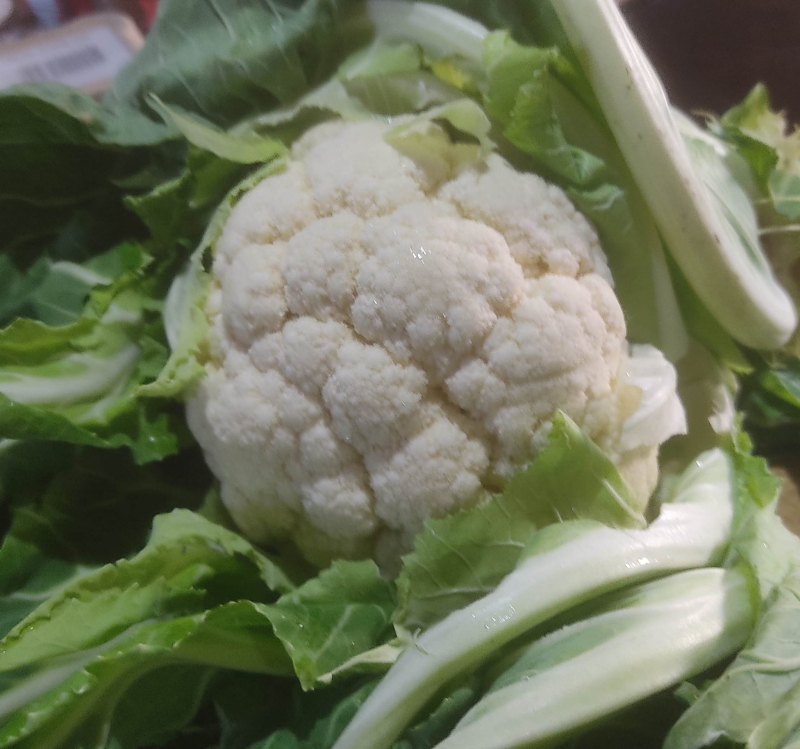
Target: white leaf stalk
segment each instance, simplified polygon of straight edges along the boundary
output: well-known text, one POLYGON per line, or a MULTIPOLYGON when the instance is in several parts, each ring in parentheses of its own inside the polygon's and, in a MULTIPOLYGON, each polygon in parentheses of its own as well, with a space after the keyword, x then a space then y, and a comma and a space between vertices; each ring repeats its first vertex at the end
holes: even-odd
POLYGON ((424 2, 409 3, 396 0, 371 0, 367 4, 367 13, 376 30, 376 34, 384 39, 413 40, 429 51, 439 54, 456 54, 476 63, 481 63, 483 58, 483 42, 489 32, 483 25, 447 8, 424 2))
POLYGON ((701 455, 676 484, 672 501, 664 505, 658 519, 647 529, 637 531, 613 529, 594 522, 570 521, 536 532, 522 562, 492 593, 443 619, 416 639, 416 647, 409 647, 370 696, 335 745, 334 749, 383 749, 390 746, 419 711, 433 698, 442 686, 488 659, 496 650, 537 625, 581 603, 626 585, 681 570, 717 564, 728 546, 733 517, 734 489, 730 459, 719 449, 701 455))
POLYGON ((647 58, 627 26, 614 0, 552 0, 553 6, 591 84, 629 168, 657 222, 671 253, 704 303, 725 328, 741 343, 760 349, 777 348, 787 342, 797 323, 797 314, 791 299, 772 275, 760 249, 744 242, 700 173, 675 124, 664 89, 647 58))
POLYGON ((500 682, 470 711, 438 749, 530 749, 547 746, 611 714, 697 674, 742 648, 752 629, 756 611, 748 579, 741 571, 714 568, 684 572, 636 587, 611 601, 605 612, 566 627, 535 642, 500 682))

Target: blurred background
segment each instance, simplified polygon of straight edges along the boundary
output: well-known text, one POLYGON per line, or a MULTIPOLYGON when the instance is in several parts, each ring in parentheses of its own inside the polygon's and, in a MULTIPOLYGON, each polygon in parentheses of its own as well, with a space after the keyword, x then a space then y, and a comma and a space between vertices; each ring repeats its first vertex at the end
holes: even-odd
MULTIPOLYGON (((742 99, 757 81, 768 84, 775 107, 786 110, 793 121, 800 122, 800 86, 796 85, 800 66, 800 0, 618 0, 635 32, 663 78, 674 102, 683 109, 721 112, 742 99)), ((80 85, 91 78, 93 63, 98 81, 93 90, 106 78, 110 67, 121 67, 131 56, 112 44, 109 34, 85 34, 88 26, 109 29, 132 54, 154 19, 158 0, 0 0, 0 88, 32 77, 75 78, 75 68, 84 68, 80 85), (71 33, 83 38, 79 45, 64 39, 71 33), (40 66, 31 65, 34 55, 40 66), (47 65, 55 55, 57 64, 47 65), (99 66, 101 56, 107 67, 99 66), (95 52, 85 53, 94 44, 95 52), (39 47, 32 56, 31 47, 39 47)))

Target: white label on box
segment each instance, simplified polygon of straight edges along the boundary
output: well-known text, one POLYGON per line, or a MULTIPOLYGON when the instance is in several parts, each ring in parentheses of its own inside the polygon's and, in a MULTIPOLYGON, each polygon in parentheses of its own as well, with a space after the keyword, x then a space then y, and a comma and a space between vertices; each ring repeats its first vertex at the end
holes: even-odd
POLYGON ((54 81, 75 87, 88 87, 98 82, 112 78, 122 67, 132 59, 134 52, 108 27, 93 27, 3 54, 0 46, 0 88, 5 88, 16 84, 43 81, 54 81))

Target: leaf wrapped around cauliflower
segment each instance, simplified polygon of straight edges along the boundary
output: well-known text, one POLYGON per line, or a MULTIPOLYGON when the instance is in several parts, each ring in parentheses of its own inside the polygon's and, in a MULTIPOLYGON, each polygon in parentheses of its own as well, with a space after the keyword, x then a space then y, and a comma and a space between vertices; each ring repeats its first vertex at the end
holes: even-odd
POLYGON ((243 532, 260 543, 292 538, 312 560, 373 555, 388 561, 406 548, 427 517, 445 515, 483 501, 542 449, 557 409, 571 417, 616 463, 644 506, 657 481, 657 445, 683 427, 683 411, 674 393, 674 371, 657 350, 645 346, 630 355, 623 315, 596 232, 560 189, 532 173, 520 173, 498 154, 450 138, 444 128, 428 120, 421 138, 397 138, 397 123, 331 121, 308 130, 293 146, 282 171, 258 182, 233 208, 216 243, 206 310, 210 329, 204 376, 187 403, 188 421, 221 483, 222 500, 243 532), (636 372, 666 382, 662 394, 643 399, 636 372), (648 430, 645 422, 658 409, 658 430, 648 430))

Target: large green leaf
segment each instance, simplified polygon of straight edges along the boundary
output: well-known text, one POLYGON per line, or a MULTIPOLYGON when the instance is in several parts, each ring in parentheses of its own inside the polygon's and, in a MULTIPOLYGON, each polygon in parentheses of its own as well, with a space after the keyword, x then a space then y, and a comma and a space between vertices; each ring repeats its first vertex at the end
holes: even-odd
MULTIPOLYGON (((38 690, 43 695, 11 716, 0 730, 0 746, 55 748, 67 745, 101 749, 116 739, 123 746, 136 747, 184 722, 193 715, 206 682, 202 670, 192 669, 194 680, 180 679, 181 692, 172 692, 175 664, 196 664, 212 668, 233 668, 265 673, 286 674, 290 667, 285 651, 271 634, 269 621, 248 601, 228 603, 207 611, 162 621, 146 622, 125 631, 106 647, 85 651, 88 661, 73 659, 67 664, 80 666, 65 679, 55 664, 47 671, 33 674, 16 689, 38 690), (157 669, 158 676, 149 679, 149 689, 136 682, 157 669), (142 719, 149 714, 158 717, 153 723, 142 719), (159 717, 158 705, 165 710, 159 717), (144 708, 144 715, 136 715, 144 708)), ((12 691, 0 695, 0 708, 13 704, 16 693, 12 691)))
POLYGON ((163 124, 146 118, 134 110, 111 110, 79 90, 54 83, 17 85, 0 93, 0 119, 3 144, 21 145, 33 142, 82 146, 98 144, 117 147, 136 147, 156 145, 175 135, 175 131, 163 124))
POLYGON ((141 249, 133 244, 122 244, 83 263, 42 257, 22 276, 7 257, 3 255, 0 263, 7 275, 1 283, 9 285, 8 296, 4 298, 10 312, 17 316, 35 319, 51 326, 63 326, 76 321, 82 316, 85 305, 94 289, 111 286, 122 274, 137 270, 141 267, 143 260, 141 249))
MULTIPOLYGON (((205 690, 192 688, 168 698, 165 707, 173 717, 156 726, 135 716, 142 703, 147 707, 160 688, 154 675, 151 689, 137 688, 138 680, 151 671, 182 679, 186 672, 170 672, 173 664, 198 664, 204 667, 297 676, 304 687, 316 686, 317 678, 361 652, 375 647, 391 633, 391 617, 395 602, 393 589, 371 562, 340 562, 297 588, 295 567, 259 552, 237 534, 183 509, 156 518, 152 536, 143 550, 130 559, 93 569, 45 564, 41 558, 26 558, 16 539, 0 553, 19 568, 16 582, 24 582, 21 592, 48 595, 30 614, 14 626, 0 643, 0 715, 8 719, 0 734, 0 746, 56 746, 66 740, 103 748, 100 736, 126 733, 140 740, 151 731, 169 731, 173 720, 180 725, 192 717, 205 690)), ((131 739, 119 739, 122 746, 140 746, 131 739)), ((192 672, 202 682, 201 669, 192 672)))
POLYGON ((296 590, 284 596, 274 605, 263 609, 273 623, 276 635, 285 644, 301 683, 306 689, 315 686, 317 679, 357 655, 372 648, 392 633, 391 621, 395 605, 394 588, 383 579, 374 563, 338 561, 296 590))
MULTIPOLYGON (((72 219, 76 208, 90 212, 98 223, 107 222, 106 231, 121 228, 132 229, 129 221, 120 220, 121 193, 113 181, 140 170, 178 133, 132 109, 121 108, 111 111, 87 95, 64 86, 42 83, 14 87, 0 93, 0 210, 4 216, 0 236, 4 248, 33 242, 56 234, 72 219)), ((115 241, 129 237, 124 235, 115 237, 115 241)))
POLYGON ((156 96, 152 95, 152 103, 165 120, 177 128, 187 141, 197 148, 234 163, 249 164, 263 163, 286 153, 286 147, 279 141, 248 132, 242 133, 226 132, 175 106, 168 106, 156 96))
MULTIPOLYGON (((272 623, 258 601, 268 602, 293 589, 292 572, 258 551, 238 535, 183 509, 157 517, 148 545, 132 558, 90 570, 72 569, 58 581, 58 568, 39 566, 48 573, 44 582, 57 583, 49 597, 10 631, 0 643, 0 713, 8 719, 0 732, 0 747, 29 740, 31 746, 59 746, 75 729, 93 747, 117 720, 132 722, 125 709, 117 716, 117 703, 142 674, 176 663, 194 663, 212 667, 287 674, 293 669, 283 644, 274 636, 272 623)), ((2 549, 8 559, 16 551, 20 562, 18 546, 2 549)), ((149 699, 147 692, 140 692, 140 699, 149 699)))
MULTIPOLYGON (((796 308, 800 302, 800 286, 797 273, 800 262, 800 235, 797 230, 797 221, 800 216, 800 135, 796 128, 791 132, 785 114, 772 110, 766 86, 759 84, 737 105, 724 114, 718 122, 711 122, 709 128, 733 145, 737 154, 746 161, 755 178, 756 187, 743 181, 757 205, 760 237, 775 275, 792 297, 796 308)), ((796 375, 800 350, 800 331, 796 330, 781 354, 754 358, 756 372, 744 382, 742 404, 750 425, 759 427, 759 442, 762 449, 772 452, 791 450, 800 437, 799 389, 796 375)))
POLYGON ((72 559, 65 560, 48 556, 36 543, 19 537, 12 531, 6 535, 0 550, 0 565, 2 572, 0 583, 0 636, 4 636, 20 621, 39 605, 90 569, 72 559))
POLYGON ((757 727, 750 736, 748 744, 750 749, 796 749, 800 744, 800 685, 795 685, 773 706, 768 715, 757 727))
POLYGON ((313 86, 325 80, 348 47, 348 32, 340 27, 346 15, 359 6, 355 0, 314 0, 307 2, 288 0, 255 3, 237 0, 220 5, 210 0, 188 4, 173 1, 161 4, 158 18, 140 54, 116 79, 105 101, 111 108, 122 105, 147 109, 146 95, 155 94, 168 105, 176 105, 219 125, 230 125, 245 116, 294 100, 313 86))
POLYGON ((210 474, 197 468, 199 454, 196 450, 140 468, 127 451, 80 450, 53 443, 18 443, 5 448, 0 459, 3 466, 0 488, 12 520, 0 549, 0 635, 4 635, 41 603, 59 592, 75 578, 136 551, 145 543, 154 515, 180 507, 198 508, 210 482, 210 474))
POLYGON ((285 148, 281 142, 249 132, 237 134, 222 131, 177 107, 169 107, 154 97, 159 113, 183 135, 189 144, 184 169, 179 175, 159 184, 147 193, 126 197, 126 205, 138 214, 151 232, 152 240, 149 245, 154 255, 167 261, 174 257, 185 257, 188 251, 196 247, 214 210, 233 186, 255 167, 285 153, 285 148))
POLYGON ((238 583, 229 592, 245 593, 255 600, 269 596, 269 590, 289 590, 294 586, 279 567, 251 547, 244 539, 185 510, 177 510, 156 519, 152 536, 146 547, 133 558, 102 567, 76 581, 38 607, 3 639, 1 667, 5 671, 84 649, 102 642, 129 627, 151 618, 205 608, 206 604, 226 592, 213 587, 216 578, 222 576, 238 583))
POLYGON ((784 142, 787 127, 785 117, 771 109, 767 88, 762 84, 758 84, 748 94, 744 100, 727 111, 720 120, 719 124, 721 133, 736 145, 738 150, 749 162, 756 176, 762 185, 767 185, 780 159, 777 148, 784 142))

